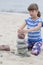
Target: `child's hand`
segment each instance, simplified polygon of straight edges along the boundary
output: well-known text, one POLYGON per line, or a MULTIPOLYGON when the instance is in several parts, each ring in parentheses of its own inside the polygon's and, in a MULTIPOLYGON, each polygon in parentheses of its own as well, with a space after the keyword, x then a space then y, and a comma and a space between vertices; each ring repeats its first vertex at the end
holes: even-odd
POLYGON ((23 33, 24 34, 28 33, 28 29, 23 29, 25 30, 18 29, 18 33, 23 33))
POLYGON ((19 28, 17 32, 19 33, 22 33, 22 30, 20 29, 19 28))
POLYGON ((20 32, 27 34, 25 33, 28 33, 28 29, 25 29, 20 32))

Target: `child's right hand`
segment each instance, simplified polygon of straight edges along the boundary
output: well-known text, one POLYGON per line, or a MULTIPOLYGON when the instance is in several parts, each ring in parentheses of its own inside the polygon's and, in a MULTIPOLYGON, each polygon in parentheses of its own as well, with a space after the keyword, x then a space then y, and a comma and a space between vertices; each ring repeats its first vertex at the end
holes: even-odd
POLYGON ((21 33, 22 30, 20 29, 19 28, 17 32, 20 33, 21 33))
POLYGON ((17 32, 23 34, 27 34, 23 31, 25 30, 20 29, 19 28, 17 32))

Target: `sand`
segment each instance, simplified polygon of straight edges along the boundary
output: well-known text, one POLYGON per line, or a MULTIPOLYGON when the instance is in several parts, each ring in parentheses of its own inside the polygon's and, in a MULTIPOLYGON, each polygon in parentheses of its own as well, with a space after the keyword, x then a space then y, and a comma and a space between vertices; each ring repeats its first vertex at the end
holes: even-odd
MULTIPOLYGON (((43 65, 43 46, 42 49, 41 53, 37 56, 32 55, 31 52, 28 52, 30 56, 31 57, 23 57, 17 56, 13 53, 10 52, 16 52, 15 53, 17 52, 16 44, 18 43, 16 43, 17 37, 17 30, 22 23, 23 23, 25 18, 29 17, 29 15, 28 14, 16 13, 9 13, 3 12, 5 13, 0 12, 0 45, 4 44, 7 45, 8 44, 10 46, 11 50, 12 51, 8 52, 4 51, 0 51, 0 65, 43 65)), ((43 29, 41 33, 43 36, 43 29)))

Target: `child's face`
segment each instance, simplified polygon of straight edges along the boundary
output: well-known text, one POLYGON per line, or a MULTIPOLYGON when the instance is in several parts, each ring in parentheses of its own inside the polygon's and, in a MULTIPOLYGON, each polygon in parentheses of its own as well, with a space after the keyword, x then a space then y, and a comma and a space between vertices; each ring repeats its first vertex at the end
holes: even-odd
POLYGON ((36 17, 38 13, 38 11, 36 10, 30 10, 29 13, 31 17, 36 17))

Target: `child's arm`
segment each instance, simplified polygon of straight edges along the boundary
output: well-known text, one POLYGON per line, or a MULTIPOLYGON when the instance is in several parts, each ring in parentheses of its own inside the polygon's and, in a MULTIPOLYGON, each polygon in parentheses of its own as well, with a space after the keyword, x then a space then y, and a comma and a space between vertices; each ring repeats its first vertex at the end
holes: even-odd
POLYGON ((19 27, 18 32, 21 32, 24 28, 26 26, 26 22, 25 22, 19 27))
POLYGON ((42 24, 41 22, 37 24, 39 25, 35 27, 30 29, 23 30, 23 33, 26 33, 39 30, 41 28, 42 24))

